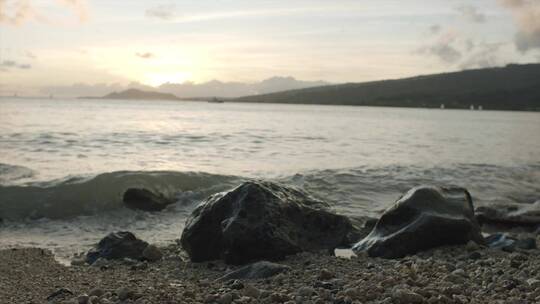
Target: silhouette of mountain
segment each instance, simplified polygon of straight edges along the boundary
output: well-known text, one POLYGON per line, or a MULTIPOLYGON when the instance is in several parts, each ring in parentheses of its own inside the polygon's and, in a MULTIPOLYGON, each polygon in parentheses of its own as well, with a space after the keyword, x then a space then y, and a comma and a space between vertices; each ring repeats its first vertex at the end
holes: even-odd
POLYGON ((445 108, 468 108, 472 105, 481 106, 485 109, 508 110, 527 110, 536 111, 540 110, 540 64, 527 64, 523 65, 511 64, 505 67, 481 69, 430 75, 401 79, 324 86, 237 98, 232 100, 238 102, 309 104, 380 106, 437 108, 444 104, 445 108))
POLYGON ((129 99, 150 100, 179 100, 179 98, 172 94, 156 92, 148 91, 144 91, 136 89, 129 89, 119 92, 114 92, 101 97, 103 99, 129 99))

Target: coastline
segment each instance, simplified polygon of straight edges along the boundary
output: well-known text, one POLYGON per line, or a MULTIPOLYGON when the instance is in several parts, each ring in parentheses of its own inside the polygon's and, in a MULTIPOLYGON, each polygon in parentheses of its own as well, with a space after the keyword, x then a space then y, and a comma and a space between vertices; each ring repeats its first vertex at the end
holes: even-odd
POLYGON ((289 266, 290 270, 269 278, 257 280, 217 281, 221 276, 240 267, 227 265, 219 261, 200 263, 190 263, 178 245, 172 245, 161 249, 164 254, 163 259, 157 262, 109 261, 98 266, 64 266, 57 262, 49 251, 35 248, 0 250, 2 280, 0 294, 3 303, 79 303, 77 297, 102 293, 97 302, 88 301, 83 303, 290 303, 538 303, 540 299, 540 250, 518 250, 511 252, 483 247, 470 243, 462 246, 442 247, 394 260, 372 258, 362 255, 350 259, 334 257, 325 252, 296 254, 278 262, 289 266), (57 296, 47 300, 54 292, 60 292, 57 296))

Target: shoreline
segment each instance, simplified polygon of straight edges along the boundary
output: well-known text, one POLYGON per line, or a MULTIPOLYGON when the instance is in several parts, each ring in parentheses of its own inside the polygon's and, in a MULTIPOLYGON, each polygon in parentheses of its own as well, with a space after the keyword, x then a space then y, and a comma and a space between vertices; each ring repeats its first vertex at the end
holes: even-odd
MULTIPOLYGON (((1 303, 77 303, 77 297, 102 293, 99 303, 318 303, 538 303, 540 299, 540 250, 518 250, 511 252, 483 247, 470 243, 462 246, 441 247, 398 259, 392 260, 368 257, 363 255, 349 259, 335 257, 324 252, 295 254, 278 263, 289 266, 290 270, 267 279, 220 282, 216 280, 230 271, 240 267, 227 265, 220 261, 190 263, 178 245, 162 247, 163 259, 157 262, 111 261, 95 266, 64 266, 57 262, 50 251, 36 248, 12 249, 0 250, 2 282, 0 288, 1 303), (47 298, 55 292, 61 292, 49 302, 47 298)), ((536 240, 540 242, 540 236, 535 235, 536 240)))

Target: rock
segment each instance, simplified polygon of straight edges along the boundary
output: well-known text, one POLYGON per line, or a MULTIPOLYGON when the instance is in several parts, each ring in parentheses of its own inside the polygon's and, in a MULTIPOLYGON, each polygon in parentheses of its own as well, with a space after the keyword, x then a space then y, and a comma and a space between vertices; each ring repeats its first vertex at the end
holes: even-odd
POLYGON ((334 274, 328 270, 326 269, 321 269, 321 270, 319 274, 318 279, 321 280, 326 281, 331 279, 334 278, 334 274))
POLYGON ((261 293, 259 289, 255 288, 253 285, 247 284, 246 284, 243 289, 242 291, 243 295, 256 299, 258 299, 259 298, 261 293))
POLYGON ((142 255, 142 257, 147 260, 151 262, 154 262, 160 260, 163 256, 161 250, 154 245, 149 245, 143 250, 142 255))
POLYGON ((339 246, 351 244, 351 237, 357 232, 347 217, 329 212, 329 205, 313 198, 301 191, 272 182, 249 181, 230 191, 213 195, 195 209, 187 221, 181 237, 181 243, 193 262, 223 259, 230 264, 242 264, 255 260, 279 260, 288 255, 304 251, 331 250, 339 246))
POLYGON ((477 223, 474 217, 474 211, 471 197, 467 190, 462 188, 446 188, 431 186, 420 186, 410 190, 405 194, 389 209, 385 211, 369 235, 352 247, 355 252, 366 251, 371 257, 399 258, 438 246, 464 244, 471 240, 481 244, 485 243, 477 223))
POLYGON ((510 238, 507 234, 503 233, 495 233, 486 237, 485 240, 488 246, 491 248, 509 249, 512 248, 513 250, 516 241, 514 238, 510 238))
POLYGON ((119 287, 115 292, 119 299, 123 301, 129 298, 133 295, 133 291, 132 291, 126 287, 119 287))
POLYGON ((100 297, 105 293, 102 289, 98 288, 95 288, 91 290, 90 291, 88 294, 91 298, 93 296, 100 297))
POLYGON ((124 204, 129 208, 134 209, 146 211, 161 211, 169 205, 175 202, 168 199, 163 196, 155 194, 147 189, 139 188, 129 188, 124 192, 123 199, 124 204))
POLYGON ((231 293, 226 293, 221 296, 218 301, 219 301, 220 304, 228 304, 232 303, 233 299, 233 297, 231 293))
POLYGON ((304 286, 302 287, 301 287, 297 290, 297 294, 302 297, 310 297, 316 293, 314 289, 310 287, 304 286))
POLYGON ((78 304, 87 304, 89 301, 89 296, 86 294, 82 294, 78 296, 77 299, 78 304))
POLYGON ((73 292, 70 290, 66 288, 60 288, 49 295, 46 299, 47 301, 51 301, 57 298, 61 297, 65 297, 69 295, 73 295, 73 292))
POLYGON ((523 238, 525 239, 520 239, 515 242, 515 247, 518 248, 528 250, 537 249, 536 239, 532 238, 523 238))
POLYGON ((523 204, 484 206, 478 207, 476 210, 476 217, 481 224, 500 225, 510 227, 510 228, 523 226, 533 228, 540 225, 540 200, 532 204, 523 204))
POLYGON ((404 290, 396 290, 392 295, 394 302, 406 304, 419 304, 424 303, 424 297, 416 293, 410 291, 404 290))
POLYGON ((119 232, 111 233, 104 238, 93 248, 86 253, 86 260, 88 264, 94 263, 98 258, 111 259, 118 259, 129 258, 137 260, 141 260, 143 257, 142 253, 148 245, 148 243, 137 238, 130 232, 123 231, 119 232))
POLYGON ((280 264, 270 262, 266 261, 262 261, 247 265, 234 271, 228 273, 217 280, 221 281, 225 281, 239 279, 259 279, 268 278, 283 272, 290 270, 290 267, 280 264))
POLYGON ((539 289, 540 287, 540 280, 532 278, 533 279, 529 279, 526 281, 529 286, 534 289, 539 289))

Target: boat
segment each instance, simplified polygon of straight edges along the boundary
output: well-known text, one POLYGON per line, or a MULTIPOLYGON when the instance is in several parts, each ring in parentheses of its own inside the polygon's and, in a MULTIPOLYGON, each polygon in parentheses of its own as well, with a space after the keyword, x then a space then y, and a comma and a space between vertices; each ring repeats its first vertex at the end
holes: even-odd
POLYGON ((224 101, 215 97, 214 97, 207 102, 211 103, 224 103, 224 101))

